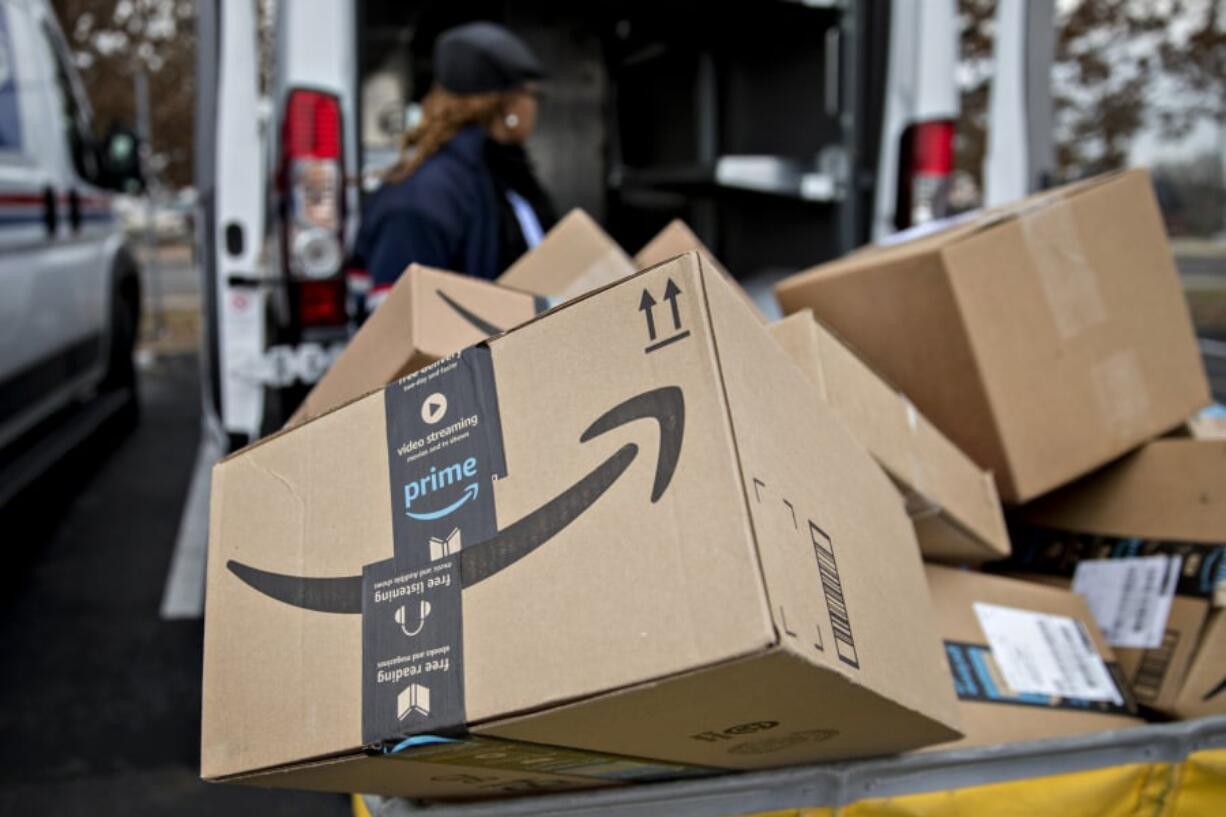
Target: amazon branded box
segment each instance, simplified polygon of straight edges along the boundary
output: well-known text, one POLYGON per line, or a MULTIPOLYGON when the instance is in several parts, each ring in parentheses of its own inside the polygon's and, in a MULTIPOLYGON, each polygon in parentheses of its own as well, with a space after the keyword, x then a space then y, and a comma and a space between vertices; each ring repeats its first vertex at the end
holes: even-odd
POLYGON ((582 210, 574 209, 558 222, 544 237, 539 245, 519 259, 496 280, 499 284, 559 300, 567 300, 617 281, 636 271, 637 267, 620 247, 582 210))
POLYGON ((665 261, 689 251, 698 251, 708 266, 726 277, 729 282, 734 284, 737 291, 756 316, 765 323, 766 319, 757 305, 722 264, 717 260, 709 249, 681 219, 674 219, 634 256, 634 263, 640 270, 665 261))
POLYGON ((963 451, 994 474, 1003 500, 1016 503, 1033 499, 1176 427, 1211 399, 1188 311, 1147 173, 1131 170, 1040 194, 912 241, 857 253, 782 281, 775 290, 785 314, 810 307, 821 322, 852 344, 871 366, 899 388, 963 451))
POLYGON ((956 706, 933 620, 914 534, 897 491, 726 283, 693 252, 566 305, 299 426, 249 447, 216 466, 212 488, 203 688, 202 775, 210 780, 426 797, 479 797, 514 789, 612 785, 640 779, 891 753, 956 738, 956 706), (514 750, 486 752, 481 741, 512 742, 514 750))
POLYGON ((928 564, 925 569, 959 704, 964 740, 953 746, 958 747, 1052 738, 1129 727, 1143 723, 1114 655, 1101 634, 1083 597, 1063 588, 928 564))
POLYGON ((915 409, 905 397, 888 385, 843 344, 816 321, 808 309, 770 325, 770 333, 807 375, 826 404, 831 407, 900 488, 915 527, 921 551, 925 559, 958 563, 978 563, 1006 557, 1011 550, 1001 505, 991 475, 974 464, 915 409))
POLYGON ((509 289, 479 278, 442 271, 414 264, 409 267, 347 345, 344 351, 314 386, 286 425, 293 427, 439 359, 530 319, 550 305, 545 298, 509 289))
POLYGON ((1220 606, 1226 597, 1226 440, 1164 438, 1147 444, 1095 473, 1043 498, 1018 509, 1011 530, 1014 549, 1007 566, 1011 570, 1071 577, 1078 563, 1087 559, 1164 555, 1181 557, 1181 574, 1176 593, 1208 599, 1220 606))

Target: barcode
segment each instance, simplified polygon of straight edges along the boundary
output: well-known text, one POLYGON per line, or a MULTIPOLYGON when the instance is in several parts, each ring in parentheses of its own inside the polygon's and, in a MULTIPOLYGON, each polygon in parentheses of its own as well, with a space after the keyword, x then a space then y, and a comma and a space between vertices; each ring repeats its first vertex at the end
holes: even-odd
POLYGON ((1080 680, 1086 689, 1094 690, 1099 688, 1098 678, 1085 660, 1085 650, 1093 650, 1093 645, 1078 626, 1076 631, 1082 638, 1081 644, 1076 640, 1072 632, 1066 628, 1055 628, 1045 618, 1037 621, 1038 629, 1061 675, 1056 682, 1064 695, 1074 695, 1076 681, 1080 680))
POLYGON ((1139 602, 1132 623, 1132 629, 1133 633, 1144 632, 1149 629, 1149 620, 1151 616, 1151 602, 1156 599, 1154 586, 1155 574, 1150 571, 1144 571, 1143 576, 1145 585, 1140 594, 1139 602))
POLYGON ((852 632, 848 609, 841 584, 832 542, 825 532, 810 522, 810 533, 828 610, 835 641, 836 653, 843 662, 858 669, 860 666, 852 632))
POLYGON ((1157 699, 1177 645, 1179 641, 1179 632, 1174 630, 1166 630, 1161 644, 1157 647, 1144 651, 1131 683, 1137 699, 1144 703, 1150 704, 1157 699))

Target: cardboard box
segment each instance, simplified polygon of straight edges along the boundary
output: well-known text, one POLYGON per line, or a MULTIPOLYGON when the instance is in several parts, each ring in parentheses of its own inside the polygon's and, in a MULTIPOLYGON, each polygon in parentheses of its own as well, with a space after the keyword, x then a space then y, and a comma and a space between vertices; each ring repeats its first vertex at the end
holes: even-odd
MULTIPOLYGON (((928 565, 924 566, 959 701, 959 709, 965 738, 952 748, 1059 737, 1128 727, 1143 724, 1111 648, 1106 644, 1083 598, 1065 589, 964 570, 928 565), (1021 694, 1010 688, 1000 665, 1001 656, 993 651, 976 605, 985 605, 1072 619, 1082 636, 1080 643, 1089 643, 1105 665, 1120 703, 1038 694, 1021 694)), ((1042 663, 1044 658, 1020 642, 1013 650, 1025 662, 1042 663)), ((1079 661, 1068 670, 1077 673, 1084 665, 1079 661)))
POLYGON ((634 263, 640 270, 668 260, 689 251, 697 251, 708 265, 736 286, 736 291, 741 294, 745 302, 764 324, 768 321, 757 305, 726 268, 716 259, 709 249, 681 219, 674 219, 635 255, 634 263))
POLYGON ((803 310, 770 326, 771 334, 818 388, 818 392, 891 477, 905 498, 924 558, 955 563, 979 563, 1009 556, 1009 541, 1000 502, 991 475, 974 464, 916 410, 906 398, 882 380, 849 349, 815 320, 811 311, 803 310))
MULTIPOLYGON (((900 751, 957 737, 954 701, 935 630, 915 538, 897 492, 723 280, 691 253, 560 308, 300 426, 249 447, 215 467, 212 493, 203 693, 202 775, 216 780, 431 797, 481 796, 480 775, 432 762, 421 745, 385 755, 403 736, 456 735, 517 741, 520 753, 559 747, 709 770, 763 767, 900 751)), ((598 765, 587 785, 631 779, 640 772, 608 760, 598 765)), ((565 786, 578 764, 559 764, 542 784, 565 786)), ((518 761, 500 772, 533 781, 518 761)))
POLYGON ((1216 609, 1209 616, 1186 680, 1174 706, 1174 714, 1182 718, 1190 718, 1226 714, 1226 611, 1216 609))
POLYGON ((500 286, 481 279, 412 264, 391 289, 383 303, 370 316, 330 368, 314 386, 286 425, 295 426, 424 366, 529 319, 548 307, 547 299, 500 286))
MULTIPOLYGON (((1209 604, 1204 600, 1175 595, 1172 601, 1162 645, 1149 649, 1115 648, 1115 652, 1122 671, 1139 703, 1157 711, 1174 715, 1178 711, 1177 700, 1186 682, 1193 658, 1198 646, 1202 630, 1209 612, 1209 604)), ((1222 672, 1226 676, 1226 664, 1222 672)))
MULTIPOLYGON (((1209 606, 1206 600, 1177 595, 1172 600, 1162 642, 1159 646, 1147 649, 1112 646, 1122 674, 1138 703, 1163 714, 1173 714, 1176 698, 1182 689, 1193 657, 1197 649, 1204 623, 1209 612, 1209 606)), ((1072 581, 1064 577, 1040 574, 1008 573, 1011 578, 1044 584, 1071 591, 1072 581)))
POLYGON ((1172 429, 1209 401, 1209 392, 1188 311, 1146 172, 1128 171, 1032 197, 916 240, 855 254, 782 281, 775 290, 785 314, 811 307, 819 320, 855 346, 869 364, 908 395, 918 409, 976 462, 994 472, 1002 499, 1021 503, 1047 492, 1172 429))
POLYGON ((560 300, 566 300, 615 282, 635 272, 637 268, 623 250, 583 210, 573 209, 544 236, 540 244, 507 269, 496 281, 502 285, 560 300))
POLYGON ((1099 471, 1018 510, 1012 532, 1014 551, 1010 563, 1017 570, 1069 576, 1082 559, 1167 554, 1184 557, 1178 593, 1212 599, 1226 592, 1226 468, 1226 441, 1167 438, 1149 443, 1099 471))

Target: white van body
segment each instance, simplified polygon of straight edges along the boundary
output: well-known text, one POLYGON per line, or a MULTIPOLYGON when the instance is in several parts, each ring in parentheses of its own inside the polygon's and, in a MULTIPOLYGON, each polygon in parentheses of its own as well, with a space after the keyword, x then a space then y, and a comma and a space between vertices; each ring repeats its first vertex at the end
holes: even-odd
MULTIPOLYGON (((346 278, 343 265, 358 230, 363 190, 395 156, 398 133, 425 81, 424 49, 440 25, 452 25, 485 6, 389 0, 200 0, 199 11, 201 105, 196 132, 209 166, 196 183, 202 194, 200 245, 211 336, 205 356, 205 411, 233 448, 276 430, 346 342, 353 323, 319 326, 306 319, 307 288, 320 292, 346 278), (337 246, 315 227, 294 226, 293 160, 285 152, 300 134, 286 136, 301 120, 290 115, 294 93, 311 97, 309 110, 337 119, 340 224, 333 225, 337 246), (314 257, 337 261, 305 277, 298 254, 310 235, 319 235, 314 257), (260 81, 259 59, 266 60, 262 98, 254 92, 260 81), (270 16, 262 38, 256 7, 270 16)), ((677 194, 630 188, 632 179, 681 179, 733 197, 748 189, 784 207, 811 206, 792 229, 802 242, 810 217, 822 244, 812 263, 888 233, 918 217, 940 217, 943 180, 907 151, 907 134, 935 125, 952 164, 953 124, 958 115, 957 64, 958 24, 955 0, 868 0, 864 3, 775 4, 765 10, 797 17, 814 28, 801 76, 822 76, 810 89, 801 79, 797 92, 848 136, 837 144, 804 143, 797 156, 749 155, 742 138, 701 135, 698 163, 621 171, 615 129, 600 106, 625 65, 693 44, 682 39, 657 48, 650 43, 630 59, 601 57, 599 38, 640 31, 644 9, 632 3, 612 4, 602 18, 627 17, 609 32, 596 31, 602 16, 549 0, 527 0, 504 8, 508 20, 556 70, 536 139, 541 174, 566 206, 599 207, 609 189, 645 197, 677 194), (768 168, 768 179, 749 184, 725 171, 740 167, 768 168), (609 145, 608 167, 600 167, 600 145, 609 145)), ((770 82, 757 51, 736 82, 770 82)), ((733 243, 744 247, 755 231, 742 220, 733 243)), ((719 111, 708 108, 696 120, 720 128, 719 111)), ((697 75, 714 86, 714 62, 707 60, 697 75)), ((715 222, 699 212, 693 225, 700 235, 715 222)), ((753 104, 752 93, 728 104, 753 104)), ((349 275, 350 291, 363 280, 349 275)), ((683 14, 665 3, 660 10, 683 14)))
POLYGON ((92 114, 54 15, 46 0, 0 0, 0 449, 72 401, 92 396, 113 366, 115 343, 126 343, 129 362, 140 305, 137 266, 125 246, 107 191, 93 184, 95 156, 79 147, 89 143, 92 114))

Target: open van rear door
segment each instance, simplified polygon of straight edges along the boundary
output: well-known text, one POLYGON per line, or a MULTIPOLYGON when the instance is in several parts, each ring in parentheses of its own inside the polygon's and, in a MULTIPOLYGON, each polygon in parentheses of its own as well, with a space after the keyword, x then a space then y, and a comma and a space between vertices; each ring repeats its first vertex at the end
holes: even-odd
POLYGON ((214 349, 218 356, 220 416, 226 432, 252 440, 259 437, 265 392, 260 374, 266 342, 267 305, 271 283, 259 258, 263 244, 266 200, 265 152, 261 132, 256 8, 254 0, 220 0, 217 76, 217 107, 214 125, 216 138, 214 166, 217 177, 213 242, 217 327, 217 340, 214 349))

